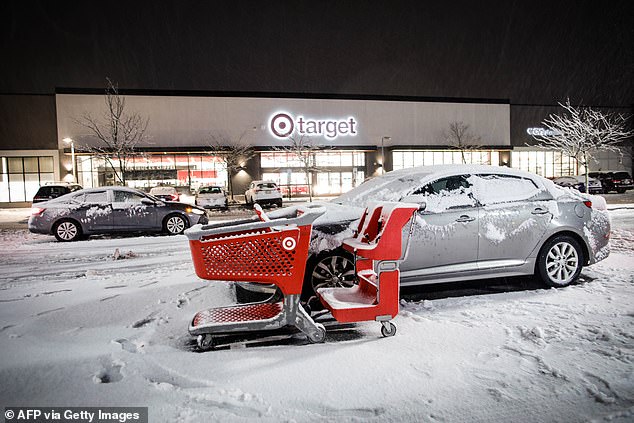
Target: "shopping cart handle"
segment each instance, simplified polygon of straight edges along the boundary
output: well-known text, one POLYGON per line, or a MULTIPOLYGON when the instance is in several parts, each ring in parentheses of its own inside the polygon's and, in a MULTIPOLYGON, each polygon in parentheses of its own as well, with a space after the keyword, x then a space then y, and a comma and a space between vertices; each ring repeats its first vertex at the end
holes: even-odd
POLYGON ((310 225, 320 216, 326 211, 320 207, 319 209, 309 209, 298 217, 273 219, 265 222, 257 221, 253 219, 238 221, 223 222, 222 224, 203 225, 197 224, 188 229, 184 232, 189 240, 199 240, 203 237, 207 236, 218 235, 236 232, 249 231, 267 228, 289 226, 303 226, 310 225))

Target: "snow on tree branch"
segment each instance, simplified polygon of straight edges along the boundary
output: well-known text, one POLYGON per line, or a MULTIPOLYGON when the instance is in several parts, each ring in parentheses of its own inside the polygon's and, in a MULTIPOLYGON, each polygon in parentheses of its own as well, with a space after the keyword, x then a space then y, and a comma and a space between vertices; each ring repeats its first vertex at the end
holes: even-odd
POLYGON ((607 113, 588 107, 576 107, 571 105, 569 98, 565 104, 558 103, 565 110, 560 114, 552 114, 541 123, 547 129, 540 134, 534 134, 533 137, 540 143, 540 147, 560 151, 569 156, 576 159, 580 165, 584 166, 586 177, 586 188, 588 183, 589 162, 598 151, 610 151, 623 155, 623 149, 634 134, 627 126, 628 117, 618 113, 607 113))

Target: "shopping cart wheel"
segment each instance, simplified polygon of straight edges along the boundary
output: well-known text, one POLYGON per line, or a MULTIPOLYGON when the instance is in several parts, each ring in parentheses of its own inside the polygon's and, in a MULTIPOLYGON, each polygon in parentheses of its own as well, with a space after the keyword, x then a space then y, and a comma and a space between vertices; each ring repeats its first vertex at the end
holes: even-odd
POLYGON ((204 335, 199 335, 197 338, 197 344, 198 348, 202 351, 206 351, 212 349, 214 345, 213 340, 213 338, 211 334, 202 334, 204 335))
POLYGON ((326 331, 325 327, 321 324, 318 323, 317 325, 316 323, 317 329, 314 333, 306 335, 308 336, 308 340, 312 343, 323 343, 325 340, 326 335, 326 331))
POLYGON ((389 322, 382 322, 381 330, 381 334, 385 337, 390 337, 395 335, 396 331, 396 327, 393 323, 389 322))

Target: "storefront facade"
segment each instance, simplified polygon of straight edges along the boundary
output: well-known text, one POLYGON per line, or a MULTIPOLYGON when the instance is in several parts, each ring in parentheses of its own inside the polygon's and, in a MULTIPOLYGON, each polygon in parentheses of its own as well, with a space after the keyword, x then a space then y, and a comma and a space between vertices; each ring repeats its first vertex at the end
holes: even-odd
MULTIPOLYGON (((335 196, 361 184, 366 179, 387 171, 425 165, 467 163, 509 166, 550 177, 574 174, 582 172, 575 160, 555 151, 545 151, 536 146, 531 134, 540 129, 540 123, 550 113, 558 111, 556 107, 511 106, 508 101, 492 100, 433 99, 423 101, 417 98, 371 99, 232 96, 150 95, 126 94, 126 112, 135 112, 148 119, 147 140, 136 147, 135 154, 126 159, 125 185, 145 190, 158 185, 166 185, 196 188, 205 185, 231 185, 235 194, 242 194, 252 180, 273 180, 280 185, 286 197, 307 196, 309 184, 316 196, 335 196), (217 148, 233 145, 249 145, 255 153, 229 175, 217 148), (470 135, 477 139, 477 145, 458 148, 448 138, 450 125, 457 122, 467 125, 470 135), (311 148, 310 172, 292 150, 293 142, 305 143, 311 148)), ((60 93, 55 96, 57 138, 52 149, 4 151, 1 155, 0 203, 9 205, 30 201, 38 187, 46 182, 75 180, 84 187, 119 184, 112 166, 119 171, 120 164, 113 159, 107 161, 90 152, 90 148, 101 144, 77 121, 87 113, 95 117, 104 115, 103 94, 60 93)), ((631 169, 631 157, 603 153, 593 169, 631 169)))

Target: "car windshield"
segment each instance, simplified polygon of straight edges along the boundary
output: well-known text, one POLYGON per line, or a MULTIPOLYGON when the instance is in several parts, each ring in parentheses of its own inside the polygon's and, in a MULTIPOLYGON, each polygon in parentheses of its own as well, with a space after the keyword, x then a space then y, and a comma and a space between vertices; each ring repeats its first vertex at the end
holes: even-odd
POLYGON ((614 178, 617 179, 631 179, 631 178, 628 172, 615 172, 614 174, 614 178))
POLYGON ((379 177, 367 180, 359 186, 351 190, 332 200, 332 202, 339 204, 360 205, 365 205, 369 201, 399 201, 401 198, 420 186, 422 181, 428 177, 431 173, 417 173, 413 175, 408 175, 401 173, 397 177, 393 174, 389 174, 379 177))
POLYGON ((155 195, 159 195, 172 194, 176 192, 176 189, 173 187, 155 187, 150 190, 150 194, 155 195))
POLYGON ((220 194, 223 192, 222 191, 220 187, 203 187, 201 188, 200 189, 199 194, 220 194))

